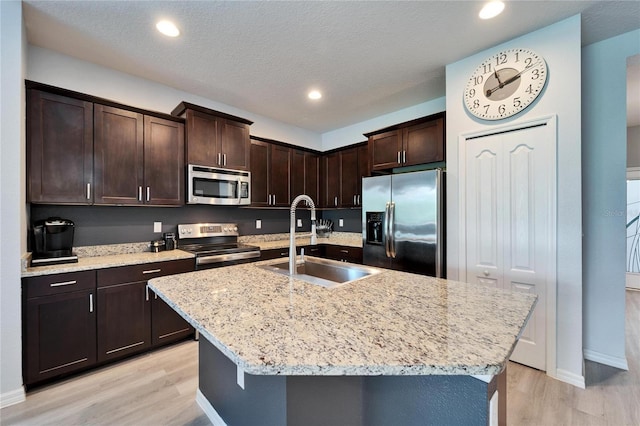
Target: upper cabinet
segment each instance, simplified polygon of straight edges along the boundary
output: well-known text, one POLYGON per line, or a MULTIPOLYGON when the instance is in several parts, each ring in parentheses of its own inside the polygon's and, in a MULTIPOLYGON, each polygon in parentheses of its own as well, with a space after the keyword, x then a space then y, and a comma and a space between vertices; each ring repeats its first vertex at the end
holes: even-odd
POLYGON ((370 175, 368 164, 368 149, 366 143, 330 152, 324 155, 324 175, 325 197, 323 201, 323 207, 332 208, 332 207, 343 208, 360 207, 362 202, 362 178, 370 175))
POLYGON ((444 112, 434 115, 389 127, 365 134, 368 138, 368 146, 371 171, 384 171, 399 167, 410 166, 429 163, 445 161, 444 112))
POLYGON ((285 207, 290 205, 291 148, 259 139, 251 139, 251 196, 252 206, 279 207, 285 207))
POLYGON ((311 197, 316 206, 320 206, 320 181, 319 177, 320 167, 320 155, 315 153, 296 149, 292 149, 291 184, 291 194, 290 199, 291 203, 298 195, 305 194, 311 197))
POLYGON ((27 199, 34 203, 87 204, 92 203, 93 171, 93 103, 68 97, 36 90, 27 90, 27 199))
POLYGON ((184 125, 181 119, 158 113, 137 109, 79 93, 27 81, 28 94, 27 115, 27 172, 28 201, 34 203, 63 204, 147 205, 184 205, 184 125))
POLYGON ((172 111, 172 115, 186 118, 186 163, 212 167, 242 170, 250 170, 250 130, 251 121, 185 102, 182 102, 172 111))

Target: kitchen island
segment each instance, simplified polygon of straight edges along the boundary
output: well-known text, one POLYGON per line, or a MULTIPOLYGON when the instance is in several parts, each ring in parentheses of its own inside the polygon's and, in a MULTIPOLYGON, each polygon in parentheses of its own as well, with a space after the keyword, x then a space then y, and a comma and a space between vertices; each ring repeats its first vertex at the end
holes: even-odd
POLYGON ((199 403, 215 424, 367 424, 490 424, 492 416, 506 423, 506 364, 535 304, 536 296, 389 270, 333 289, 317 286, 263 269, 259 265, 274 263, 267 261, 152 279, 148 286, 200 331, 199 391, 197 397, 199 403), (496 409, 498 397, 501 415, 496 409))

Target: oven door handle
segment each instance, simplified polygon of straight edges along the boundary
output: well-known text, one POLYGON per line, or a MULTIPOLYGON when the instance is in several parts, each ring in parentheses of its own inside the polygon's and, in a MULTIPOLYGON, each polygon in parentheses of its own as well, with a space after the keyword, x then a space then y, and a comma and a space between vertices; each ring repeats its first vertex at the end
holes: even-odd
POLYGON ((233 253, 225 254, 208 256, 204 256, 196 257, 196 265, 202 265, 230 261, 247 259, 258 258, 260 257, 260 251, 250 251, 248 252, 233 253))

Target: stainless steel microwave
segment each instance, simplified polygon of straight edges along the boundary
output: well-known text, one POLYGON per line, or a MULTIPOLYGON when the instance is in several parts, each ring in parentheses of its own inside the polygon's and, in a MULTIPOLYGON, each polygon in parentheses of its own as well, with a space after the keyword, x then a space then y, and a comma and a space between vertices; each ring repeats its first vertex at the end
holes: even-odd
POLYGON ((231 205, 249 205, 251 202, 251 193, 250 188, 251 176, 250 172, 237 170, 222 169, 189 164, 187 172, 187 204, 231 205))

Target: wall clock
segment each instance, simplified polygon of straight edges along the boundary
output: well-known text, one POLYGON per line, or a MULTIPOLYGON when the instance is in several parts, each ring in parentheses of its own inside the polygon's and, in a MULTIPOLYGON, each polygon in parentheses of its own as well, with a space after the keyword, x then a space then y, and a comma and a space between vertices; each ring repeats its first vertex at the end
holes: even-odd
POLYGON ((513 116, 528 107, 542 92, 547 80, 547 66, 543 57, 528 49, 515 48, 501 51, 483 61, 475 70, 467 82, 464 94, 464 103, 470 114, 485 120, 498 120, 513 116))

